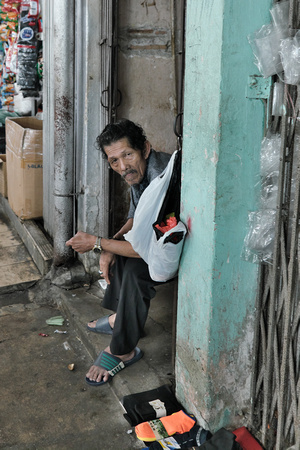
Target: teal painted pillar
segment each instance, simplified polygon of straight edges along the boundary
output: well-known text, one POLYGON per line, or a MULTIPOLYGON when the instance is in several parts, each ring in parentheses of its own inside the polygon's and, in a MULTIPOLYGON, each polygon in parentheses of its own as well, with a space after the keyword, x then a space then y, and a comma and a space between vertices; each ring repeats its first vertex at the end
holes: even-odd
POLYGON ((187 409, 196 415, 201 424, 214 431, 222 426, 233 427, 245 424, 244 414, 249 412, 253 338, 258 267, 241 259, 241 253, 247 228, 248 212, 257 208, 255 187, 259 166, 259 156, 264 127, 264 106, 262 100, 247 98, 248 77, 259 73, 246 36, 270 21, 271 0, 187 0, 186 66, 182 182, 182 217, 190 231, 185 244, 179 276, 176 370, 177 396, 187 409))

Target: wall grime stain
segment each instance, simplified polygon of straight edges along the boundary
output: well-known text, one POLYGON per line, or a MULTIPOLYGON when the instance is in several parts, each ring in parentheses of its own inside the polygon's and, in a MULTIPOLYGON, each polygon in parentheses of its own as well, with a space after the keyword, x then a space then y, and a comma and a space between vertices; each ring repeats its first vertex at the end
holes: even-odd
POLYGON ((253 331, 251 325, 253 319, 253 315, 250 311, 246 316, 241 327, 241 332, 235 339, 236 343, 235 350, 220 352, 218 362, 211 361, 208 371, 209 377, 214 380, 214 389, 211 414, 214 419, 215 424, 225 426, 224 419, 224 410, 221 404, 231 405, 228 411, 228 420, 230 420, 230 425, 237 427, 244 425, 245 418, 239 409, 233 405, 243 405, 243 410, 249 413, 250 398, 249 396, 251 377, 251 360, 248 355, 252 353, 253 337, 253 331))
MULTIPOLYGON (((200 425, 209 430, 208 420, 210 415, 205 413, 210 410, 211 406, 209 393, 208 390, 208 386, 200 382, 195 390, 190 381, 192 373, 199 381, 199 376, 201 380, 201 374, 197 365, 191 358, 187 351, 183 351, 182 355, 183 359, 179 358, 179 362, 176 375, 178 380, 181 382, 176 385, 181 387, 176 391, 180 401, 190 413, 195 415, 200 425), (194 367, 188 371, 186 369, 186 362, 185 360, 186 356, 194 367)), ((188 349, 187 344, 182 342, 186 350, 188 349)), ((203 360, 207 359, 204 355, 203 360)), ((203 367, 204 372, 207 370, 203 367)), ((183 347, 180 347, 182 352, 183 347)))
POLYGON ((71 102, 69 98, 65 96, 62 96, 56 100, 55 105, 55 116, 54 114, 55 127, 56 131, 60 132, 64 132, 72 125, 73 117, 73 102, 71 102))

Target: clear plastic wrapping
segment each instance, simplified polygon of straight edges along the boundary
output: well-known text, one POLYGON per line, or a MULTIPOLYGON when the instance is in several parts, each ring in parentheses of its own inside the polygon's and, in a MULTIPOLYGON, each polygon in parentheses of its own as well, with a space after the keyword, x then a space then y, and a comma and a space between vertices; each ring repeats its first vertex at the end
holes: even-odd
POLYGON ((262 179, 261 186, 261 209, 275 209, 277 205, 278 185, 278 179, 279 173, 277 172, 272 172, 271 174, 266 177, 262 179))
POLYGON ((248 222, 248 231, 244 240, 244 244, 242 254, 243 259, 250 262, 257 263, 263 262, 271 264, 272 262, 275 231, 275 222, 278 193, 278 183, 280 162, 281 138, 280 134, 269 134, 263 139, 261 144, 260 165, 260 177, 259 181, 260 187, 260 207, 258 211, 249 213, 248 222))
POLYGON ((275 232, 275 226, 276 210, 270 209, 263 209, 258 211, 249 213, 248 218, 248 225, 249 229, 244 241, 244 245, 242 257, 247 261, 254 263, 258 263, 263 262, 268 263, 272 263, 273 251, 275 232))
POLYGON ((265 78, 282 72, 282 65, 280 55, 279 53, 281 40, 287 38, 288 34, 288 30, 283 27, 278 27, 271 24, 264 25, 258 30, 247 37, 252 48, 256 60, 255 62, 260 72, 265 78))
POLYGON ((261 145, 260 166, 260 173, 262 177, 266 177, 275 172, 279 172, 280 156, 281 142, 281 138, 280 134, 268 134, 262 141, 261 145))
POLYGON ((290 1, 288 0, 286 1, 282 1, 278 3, 277 3, 272 7, 270 11, 273 21, 274 25, 281 28, 287 28, 289 20, 289 11, 290 1))
POLYGON ((280 116, 284 115, 284 110, 285 112, 284 105, 284 83, 281 81, 279 81, 274 83, 273 93, 272 110, 272 115, 275 116, 280 116))
POLYGON ((17 83, 23 91, 25 89, 35 90, 37 86, 37 54, 35 49, 29 48, 18 48, 18 64, 17 83))
POLYGON ((282 40, 280 46, 280 55, 282 63, 282 67, 284 71, 284 82, 288 84, 295 85, 300 84, 300 32, 297 32, 295 36, 287 38, 282 40))
POLYGON ((280 161, 281 139, 280 134, 268 134, 263 140, 261 145, 260 166, 260 176, 261 194, 260 205, 261 209, 275 209, 277 204, 278 185, 279 169, 280 161))

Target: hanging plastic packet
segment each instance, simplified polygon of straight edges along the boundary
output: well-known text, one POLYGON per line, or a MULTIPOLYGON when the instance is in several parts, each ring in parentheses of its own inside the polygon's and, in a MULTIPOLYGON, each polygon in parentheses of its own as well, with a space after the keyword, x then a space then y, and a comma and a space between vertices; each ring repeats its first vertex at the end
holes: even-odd
POLYGON ((0 26, 0 39, 5 42, 9 39, 10 34, 10 30, 7 27, 5 23, 2 23, 0 26))
POLYGON ((284 28, 276 27, 273 24, 263 25, 263 27, 247 37, 255 57, 255 63, 261 73, 265 78, 282 72, 282 65, 279 53, 281 40, 288 37, 288 30, 284 28))
POLYGON ((242 252, 242 258, 248 262, 257 263, 265 262, 266 263, 272 264, 273 251, 275 232, 275 226, 276 210, 267 209, 254 212, 250 212, 248 217, 249 223, 248 232, 244 240, 244 244, 242 252))
POLYGON ((19 29, 18 46, 24 46, 32 48, 36 47, 37 43, 36 34, 38 31, 38 23, 37 18, 29 17, 30 3, 22 3, 20 12, 19 29))
POLYGON ((260 159, 260 178, 259 182, 261 195, 260 198, 260 209, 275 209, 277 205, 278 186, 280 162, 281 142, 281 138, 280 134, 276 134, 268 133, 266 137, 262 141, 260 159))
POLYGON ((260 186, 260 209, 255 212, 250 212, 248 219, 249 223, 248 228, 248 232, 244 240, 244 244, 242 252, 242 258, 249 262, 256 263, 263 262, 268 263, 272 263, 275 232, 275 226, 276 210, 278 198, 278 193, 281 147, 281 137, 279 133, 275 134, 268 132, 266 137, 262 141, 261 145, 259 182, 260 186))
POLYGON ((295 36, 284 39, 281 43, 280 48, 280 54, 282 65, 284 72, 284 82, 288 84, 294 85, 298 85, 300 82, 300 32, 297 32, 295 36))
POLYGON ((276 209, 277 204, 278 190, 278 186, 279 172, 273 172, 268 176, 263 179, 262 178, 261 187, 261 208, 264 209, 276 209))
POLYGON ((29 8, 28 16, 29 18, 33 18, 37 19, 39 15, 40 10, 39 5, 39 0, 32 0, 28 3, 30 3, 29 8))
POLYGON ((273 21, 274 25, 277 27, 284 28, 288 28, 289 20, 289 13, 290 1, 288 0, 286 1, 282 1, 277 3, 272 7, 270 11, 273 21))
POLYGON ((33 91, 37 89, 38 85, 37 65, 38 57, 38 42, 37 38, 38 28, 38 22, 37 18, 30 16, 31 6, 31 2, 23 1, 21 5, 19 25, 18 45, 18 64, 17 83, 21 88, 21 90, 28 90, 33 91))
POLYGON ((268 133, 266 137, 262 141, 261 145, 260 164, 260 173, 262 177, 266 177, 275 172, 279 172, 280 161, 281 139, 280 134, 274 134, 268 133))
POLYGON ((284 83, 281 81, 274 83, 273 92, 272 111, 272 115, 275 116, 280 116, 284 115, 285 110, 284 103, 284 83))

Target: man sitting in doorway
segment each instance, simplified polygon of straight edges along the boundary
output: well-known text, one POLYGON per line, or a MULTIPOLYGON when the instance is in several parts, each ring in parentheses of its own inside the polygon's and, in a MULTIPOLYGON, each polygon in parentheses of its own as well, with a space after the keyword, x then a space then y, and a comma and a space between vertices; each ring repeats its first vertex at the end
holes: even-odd
POLYGON ((86 380, 88 384, 99 386, 109 381, 111 377, 127 366, 136 362, 144 355, 137 345, 142 334, 147 317, 151 299, 155 294, 154 286, 159 284, 151 279, 146 262, 135 252, 130 243, 124 240, 123 236, 132 228, 135 209, 143 192, 153 179, 163 172, 169 161, 171 155, 161 152, 157 152, 153 150, 141 127, 126 118, 115 123, 107 125, 97 139, 97 143, 112 169, 124 178, 127 184, 131 186, 131 199, 127 222, 115 235, 112 239, 94 236, 80 231, 66 243, 79 253, 84 253, 94 249, 100 251, 100 271, 108 284, 102 306, 113 311, 112 315, 106 316, 88 324, 88 329, 95 332, 112 335, 111 343, 98 357, 87 373, 86 380))

